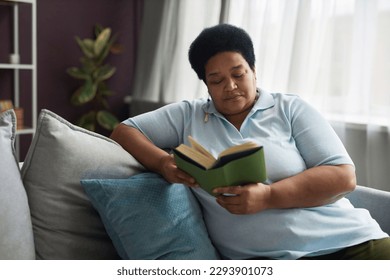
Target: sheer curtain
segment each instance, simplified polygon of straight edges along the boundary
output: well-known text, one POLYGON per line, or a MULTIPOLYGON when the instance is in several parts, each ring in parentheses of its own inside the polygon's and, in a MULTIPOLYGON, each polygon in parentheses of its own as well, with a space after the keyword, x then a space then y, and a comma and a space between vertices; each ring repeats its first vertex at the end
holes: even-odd
POLYGON ((271 90, 286 92, 296 92, 309 101, 331 118, 346 120, 350 122, 380 124, 386 126, 390 126, 390 82, 388 78, 390 74, 390 35, 390 0, 230 0, 230 7, 226 21, 242 27, 248 31, 254 40, 257 58, 257 70, 260 85, 271 90))
POLYGON ((390 139, 389 135, 390 119, 390 38, 390 0, 229 0, 229 8, 225 17, 225 21, 242 27, 248 31, 253 39, 256 50, 257 65, 256 63, 259 86, 272 91, 291 92, 298 94, 315 106, 329 119, 344 142, 357 166, 358 183, 382 189, 390 190, 390 185, 387 174, 390 170, 390 139))
POLYGON ((222 22, 230 23, 241 27, 248 31, 254 42, 257 62, 256 63, 258 86, 271 91, 296 93, 316 107, 329 119, 344 142, 356 165, 359 184, 390 190, 387 174, 390 170, 390 78, 390 0, 196 0, 145 0, 143 20, 136 71, 135 83, 131 94, 133 106, 136 100, 145 100, 154 103, 164 103, 196 98, 207 94, 207 90, 190 67, 187 56, 188 49, 192 41, 203 28, 222 22))
POLYGON ((194 71, 192 70, 188 61, 188 50, 192 41, 205 27, 218 24, 221 11, 221 0, 161 0, 157 1, 153 0, 144 0, 144 7, 143 22, 139 47, 139 51, 136 69, 135 82, 132 94, 132 100, 143 100, 161 103, 165 103, 194 98, 207 95, 207 90, 202 82, 199 81, 194 71))

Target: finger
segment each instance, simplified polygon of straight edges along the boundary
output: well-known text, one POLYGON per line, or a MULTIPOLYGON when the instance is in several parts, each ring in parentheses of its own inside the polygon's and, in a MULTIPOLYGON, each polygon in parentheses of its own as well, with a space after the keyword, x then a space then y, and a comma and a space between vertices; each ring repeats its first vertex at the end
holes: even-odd
POLYGON ((193 187, 197 187, 199 186, 195 178, 194 178, 190 175, 184 171, 179 168, 178 168, 176 164, 174 164, 175 172, 176 176, 180 182, 186 185, 193 187))
POLYGON ((235 205, 228 204, 228 205, 221 203, 217 201, 220 205, 222 207, 226 209, 226 210, 232 214, 235 214, 240 215, 244 214, 244 212, 242 208, 239 204, 235 205))
POLYGON ((179 182, 191 187, 197 187, 199 186, 194 178, 186 173, 178 169, 177 173, 177 177, 179 181, 179 182))
POLYGON ((219 195, 217 198, 217 202, 222 205, 226 207, 230 205, 240 205, 241 203, 241 197, 239 195, 231 196, 219 195))
POLYGON ((242 190, 241 191, 241 186, 230 186, 228 187, 223 187, 215 188, 213 191, 213 193, 217 195, 220 194, 233 194, 237 195, 241 194, 242 190))

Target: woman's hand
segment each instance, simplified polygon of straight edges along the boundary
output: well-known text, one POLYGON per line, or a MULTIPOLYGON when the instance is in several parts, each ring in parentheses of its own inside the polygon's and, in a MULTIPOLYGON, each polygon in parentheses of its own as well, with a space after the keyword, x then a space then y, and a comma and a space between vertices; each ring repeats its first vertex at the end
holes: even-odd
POLYGON ((306 170, 298 174, 276 182, 270 185, 258 184, 251 184, 241 187, 228 187, 218 188, 213 191, 217 194, 221 194, 217 198, 217 202, 231 213, 238 214, 249 214, 259 212, 268 209, 277 209, 300 208, 316 207, 332 203, 343 197, 348 193, 354 190, 356 183, 356 179, 354 167, 346 164, 334 166, 326 165, 314 167, 306 170), (236 195, 237 196, 223 196, 224 193, 236 195))
POLYGON ((217 188, 212 191, 217 195, 217 203, 219 204, 233 214, 253 214, 264 210, 268 208, 269 201, 270 197, 270 186, 259 183, 257 184, 250 184, 243 186, 234 186, 217 188))
POLYGON ((186 185, 190 187, 198 187, 196 180, 185 172, 179 169, 176 164, 174 160, 173 155, 166 155, 160 159, 160 173, 168 182, 175 183, 180 183, 186 185))

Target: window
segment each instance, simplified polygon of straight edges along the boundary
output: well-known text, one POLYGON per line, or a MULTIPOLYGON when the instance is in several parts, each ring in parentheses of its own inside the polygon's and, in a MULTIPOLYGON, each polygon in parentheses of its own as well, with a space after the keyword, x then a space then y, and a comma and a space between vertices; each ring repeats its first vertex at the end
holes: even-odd
POLYGON ((390 0, 249 0, 245 1, 231 0, 226 22, 243 27, 251 36, 255 45, 259 86, 272 91, 291 92, 302 96, 330 118, 341 119, 359 123, 372 123, 390 126, 390 38, 390 0))

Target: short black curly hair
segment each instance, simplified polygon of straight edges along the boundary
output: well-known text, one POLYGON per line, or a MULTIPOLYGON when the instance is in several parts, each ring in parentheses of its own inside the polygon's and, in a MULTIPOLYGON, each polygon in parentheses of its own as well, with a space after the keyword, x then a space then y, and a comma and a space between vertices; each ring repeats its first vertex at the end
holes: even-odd
POLYGON ((237 52, 241 54, 254 71, 255 65, 255 55, 252 40, 246 31, 241 28, 228 24, 220 24, 215 26, 204 29, 192 43, 189 49, 188 55, 191 66, 197 74, 200 79, 206 82, 205 75, 205 65, 211 57, 221 52, 230 51, 237 52))

